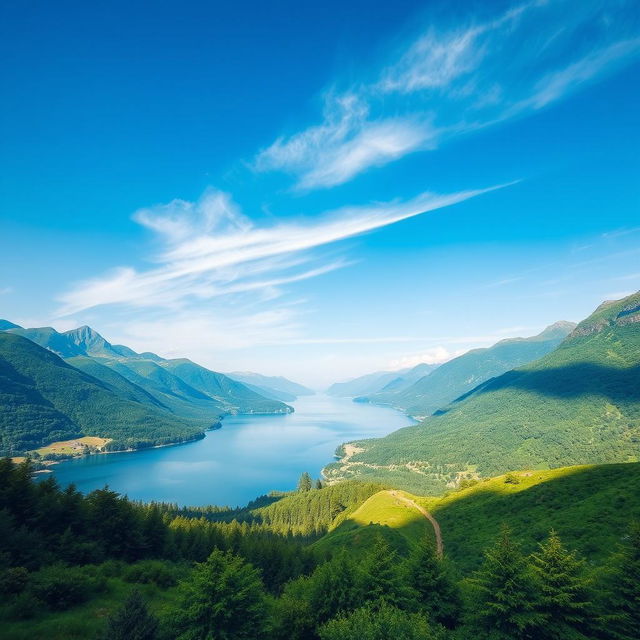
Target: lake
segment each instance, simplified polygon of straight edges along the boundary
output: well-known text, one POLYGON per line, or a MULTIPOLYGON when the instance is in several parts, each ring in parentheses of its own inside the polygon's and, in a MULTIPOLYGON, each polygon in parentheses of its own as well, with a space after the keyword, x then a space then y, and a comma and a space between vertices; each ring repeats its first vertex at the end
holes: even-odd
POLYGON ((58 482, 64 485, 74 483, 80 491, 87 492, 108 485, 111 489, 127 495, 135 500, 168 502, 194 506, 210 504, 238 506, 272 490, 286 491, 295 488, 301 472, 307 471, 316 479, 324 466, 333 461, 335 449, 345 441, 370 437, 378 437, 414 423, 409 417, 393 409, 352 402, 348 399, 318 395, 300 398, 291 404, 296 409, 292 415, 239 415, 225 418, 221 429, 208 432, 204 439, 182 445, 124 453, 91 456, 63 462, 51 467, 58 482))

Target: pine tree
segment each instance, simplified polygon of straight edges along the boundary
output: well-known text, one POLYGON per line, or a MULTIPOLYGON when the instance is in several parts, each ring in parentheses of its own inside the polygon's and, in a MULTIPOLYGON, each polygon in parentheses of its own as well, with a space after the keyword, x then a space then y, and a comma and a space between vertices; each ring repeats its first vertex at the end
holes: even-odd
POLYGON ((582 576, 583 560, 577 558, 575 554, 564 548, 557 534, 551 530, 548 540, 540 545, 540 551, 532 556, 534 570, 537 577, 540 593, 538 611, 544 615, 544 625, 538 631, 536 637, 542 640, 585 640, 592 607, 588 593, 588 580, 582 576))
POLYGON ((323 487, 323 483, 321 479, 319 477, 316 481, 315 486, 316 489, 322 489, 323 487))
POLYGON ((305 471, 300 477, 298 484, 298 492, 309 492, 312 488, 312 480, 310 475, 305 471))
POLYGON ((361 586, 361 577, 351 557, 344 549, 342 552, 330 561, 317 568, 310 578, 310 589, 308 597, 311 609, 315 614, 317 623, 321 624, 332 618, 339 613, 351 611, 361 605, 363 596, 361 586))
POLYGON ((382 535, 378 535, 363 565, 363 588, 365 601, 369 601, 376 605, 384 603, 403 609, 414 595, 410 587, 406 585, 399 573, 398 568, 399 561, 396 553, 382 535))
POLYGON ((545 619, 536 610, 538 595, 531 568, 527 560, 520 551, 519 547, 511 538, 509 529, 504 527, 500 536, 493 547, 486 550, 483 566, 472 581, 477 597, 472 617, 480 637, 496 640, 534 640, 545 619))
POLYGON ((614 563, 614 577, 613 586, 607 613, 604 617, 606 627, 614 640, 637 640, 640 636, 640 522, 635 522, 631 526, 626 543, 614 563))
POLYGON ((247 640, 260 637, 264 629, 266 613, 265 594, 263 585, 257 570, 238 556, 215 549, 205 562, 196 565, 190 580, 181 584, 178 605, 170 617, 175 625, 173 637, 179 640, 214 638, 222 640, 247 640))
POLYGON ((133 590, 120 608, 107 620, 106 628, 100 637, 103 640, 155 640, 158 636, 158 620, 150 614, 144 600, 138 590, 133 590))
POLYGON ((444 560, 437 556, 435 546, 430 539, 425 537, 424 541, 410 557, 407 565, 408 583, 417 593, 418 608, 428 614, 429 619, 436 621, 450 628, 456 626, 460 615, 461 601, 458 588, 447 572, 444 560))

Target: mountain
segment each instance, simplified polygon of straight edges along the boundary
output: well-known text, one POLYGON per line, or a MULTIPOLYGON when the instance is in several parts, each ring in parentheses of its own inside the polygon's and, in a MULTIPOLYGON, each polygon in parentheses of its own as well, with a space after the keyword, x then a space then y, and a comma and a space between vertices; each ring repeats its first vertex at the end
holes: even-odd
MULTIPOLYGON (((27 329, 12 324, 6 331, 26 338, 68 360, 74 365, 109 385, 116 380, 104 370, 112 370, 147 394, 160 407, 183 418, 202 420, 209 426, 217 422, 222 415, 237 413, 284 413, 292 409, 273 397, 265 397, 220 373, 212 372, 191 362, 192 367, 202 370, 200 378, 207 377, 204 387, 195 388, 171 370, 184 361, 166 360, 153 353, 138 353, 126 346, 111 344, 96 331, 87 326, 61 333, 50 327, 27 329), (92 365, 86 358, 92 359, 103 368, 92 365)), ((122 380, 117 382, 122 388, 122 380)))
POLYGON ((230 378, 242 383, 251 389, 267 397, 284 401, 292 401, 301 396, 315 395, 314 391, 310 389, 281 376, 266 376, 251 372, 233 372, 225 374, 230 378))
POLYGON ((415 382, 437 368, 436 364, 421 363, 417 366, 396 371, 380 371, 369 374, 344 382, 333 383, 326 392, 331 396, 361 398, 366 395, 378 393, 385 389, 398 391, 410 386, 415 382))
POLYGON ((85 435, 113 439, 109 447, 121 449, 183 441, 201 437, 205 424, 181 418, 152 405, 152 400, 142 403, 143 390, 117 388, 124 383, 114 380, 108 384, 77 369, 50 351, 21 336, 0 331, 0 455, 12 455, 39 447, 57 440, 63 440, 85 435))
POLYGON ((4 319, 0 319, 0 331, 11 329, 21 329, 22 327, 9 321, 4 319))
POLYGON ((193 388, 225 406, 228 413, 288 413, 294 410, 281 402, 266 398, 249 389, 245 385, 222 374, 211 371, 187 359, 176 359, 174 360, 164 360, 160 366, 193 388))
POLYGON ((8 330, 13 333, 27 338, 65 358, 81 355, 92 357, 121 358, 139 358, 160 361, 160 357, 152 353, 139 354, 124 345, 112 345, 97 332, 86 325, 73 330, 60 333, 51 327, 25 329, 16 325, 4 329, 0 324, 0 330, 8 330))
POLYGON ((417 425, 399 430, 383 438, 356 442, 351 456, 326 468, 325 473, 329 480, 358 476, 386 481, 401 487, 426 492, 440 492, 459 483, 461 479, 496 475, 514 469, 541 469, 580 464, 636 461, 640 458, 640 292, 621 300, 606 302, 576 327, 557 349, 538 360, 489 380, 417 425))
POLYGON ((537 359, 555 349, 560 343, 575 327, 574 323, 560 321, 548 327, 538 335, 527 338, 505 339, 488 348, 475 349, 441 365, 413 384, 393 387, 391 383, 378 392, 355 400, 392 406, 420 418, 427 416, 489 379, 537 359))

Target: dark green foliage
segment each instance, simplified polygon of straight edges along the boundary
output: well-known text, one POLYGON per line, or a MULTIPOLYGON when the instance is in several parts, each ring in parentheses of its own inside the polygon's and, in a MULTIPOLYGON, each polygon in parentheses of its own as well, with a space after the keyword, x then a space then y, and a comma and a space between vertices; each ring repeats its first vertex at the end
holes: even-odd
POLYGON ((30 591, 33 596, 53 610, 64 610, 87 600, 104 588, 104 582, 101 578, 89 575, 83 568, 75 567, 66 567, 62 565, 51 565, 41 569, 30 577, 30 591))
POLYGON ((480 637, 489 640, 536 640, 538 631, 544 626, 544 617, 537 611, 538 601, 538 591, 531 568, 527 560, 511 537, 508 529, 504 528, 495 545, 486 551, 484 564, 473 580, 473 585, 476 595, 473 613, 474 625, 480 637))
POLYGON ((227 552, 215 550, 204 563, 197 565, 190 579, 182 583, 178 607, 169 613, 170 624, 175 630, 175 637, 180 640, 206 640, 210 638, 217 638, 224 640, 252 639, 261 637, 266 624, 266 605, 264 588, 257 571, 239 557, 227 552))
POLYGON ((148 559, 127 566, 122 574, 122 578, 127 582, 142 584, 154 584, 161 588, 168 588, 176 585, 179 579, 183 573, 180 569, 165 561, 155 560, 148 559))
POLYGON ((585 640, 588 636, 589 621, 593 619, 593 607, 590 601, 589 582, 583 575, 584 561, 577 558, 575 554, 565 549, 556 533, 552 531, 548 539, 540 545, 540 551, 531 557, 540 593, 536 609, 544 616, 544 622, 537 631, 536 639, 545 640, 585 640))
POLYGON ((380 607, 366 606, 332 620, 319 629, 318 633, 321 640, 391 640, 435 640, 445 638, 441 631, 432 630, 426 617, 420 614, 409 613, 383 603, 380 607))
POLYGON ((336 525, 344 519, 369 497, 384 488, 382 484, 355 482, 341 483, 324 487, 319 491, 293 492, 259 498, 242 509, 198 508, 182 508, 178 513, 190 517, 202 516, 212 520, 225 521, 235 520, 252 524, 264 524, 274 531, 285 534, 315 538, 327 532, 330 526, 336 525))
POLYGON ((385 604, 402 608, 406 607, 411 600, 415 599, 415 595, 405 583, 398 570, 399 560, 397 553, 382 535, 378 535, 371 549, 368 553, 363 563, 362 569, 364 573, 363 580, 363 595, 364 601, 370 601, 373 607, 385 604))
POLYGON ((364 577, 352 558, 346 552, 342 552, 330 561, 318 567, 312 576, 307 596, 310 607, 314 613, 315 623, 320 624, 330 619, 340 613, 353 610, 358 607, 366 596, 363 581, 364 577))
POLYGON ((459 621, 462 604, 459 590, 443 560, 437 556, 434 544, 429 538, 425 539, 410 556, 407 562, 407 583, 415 591, 417 608, 426 614, 429 619, 440 623, 449 628, 455 627, 459 621))
POLYGON ((312 480, 310 476, 306 471, 301 476, 298 483, 298 492, 306 492, 312 490, 312 480))
POLYGON ((631 527, 624 545, 612 564, 613 576, 609 600, 606 604, 606 612, 604 616, 604 626, 612 639, 617 640, 632 640, 640 637, 640 523, 634 522, 631 527))
POLYGON ((142 596, 138 591, 133 590, 120 609, 108 618, 104 632, 99 636, 99 640, 154 640, 158 639, 159 625, 158 620, 150 613, 142 596))

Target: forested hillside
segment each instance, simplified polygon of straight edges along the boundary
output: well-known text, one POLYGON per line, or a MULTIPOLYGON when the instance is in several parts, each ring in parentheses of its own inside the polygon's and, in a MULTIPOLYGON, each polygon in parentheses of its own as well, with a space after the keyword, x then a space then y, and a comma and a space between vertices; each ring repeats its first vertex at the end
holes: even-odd
POLYGON ((357 442, 355 453, 348 460, 330 465, 325 472, 330 479, 357 477, 383 481, 420 493, 435 493, 457 485, 464 477, 484 477, 522 468, 542 469, 577 464, 635 461, 640 455, 640 294, 635 294, 620 301, 602 304, 595 313, 579 324, 557 349, 537 361, 504 374, 487 382, 419 424, 399 430, 384 438, 357 442))
POLYGON ((206 424, 188 420, 171 414, 154 406, 150 399, 146 402, 143 392, 114 381, 108 385, 70 365, 53 353, 20 336, 0 332, 0 449, 4 455, 15 455, 58 440, 64 440, 83 435, 110 438, 109 448, 123 449, 178 442, 201 437, 206 424))
MULTIPOLYGON (((167 410, 181 417, 200 420, 209 426, 217 422, 220 416, 232 413, 286 413, 292 409, 277 399, 266 397, 223 374, 212 371, 185 359, 167 360, 151 352, 138 353, 126 346, 112 344, 88 326, 60 333, 50 327, 26 329, 10 323, 3 330, 26 338, 66 359, 83 357, 83 359, 74 361, 87 372, 92 365, 85 359, 91 358, 101 365, 112 369, 145 391, 167 410)), ((102 368, 92 367, 94 376, 108 383, 113 379, 102 368)))
POLYGON ((535 474, 513 473, 454 493, 442 499, 412 497, 406 504, 403 494, 353 482, 337 487, 315 488, 303 476, 298 492, 262 499, 239 514, 223 508, 180 510, 170 505, 133 503, 106 488, 83 496, 72 487, 60 490, 52 476, 35 483, 28 463, 18 466, 6 459, 0 461, 0 623, 6 640, 142 639, 151 640, 206 638, 285 640, 388 640, 443 640, 494 639, 496 627, 502 629, 501 640, 526 639, 636 640, 640 622, 640 530, 630 520, 640 513, 639 464, 581 468, 535 474), (444 538, 444 558, 435 551, 432 526, 412 505, 411 499, 425 505, 438 517, 444 538))
POLYGON ((445 363, 407 387, 394 388, 393 385, 388 385, 377 393, 357 398, 355 400, 389 405, 404 411, 413 416, 424 418, 489 379, 540 358, 556 348, 569 333, 575 328, 575 324, 567 322, 556 322, 539 334, 528 338, 505 339, 488 348, 475 349, 445 363))

